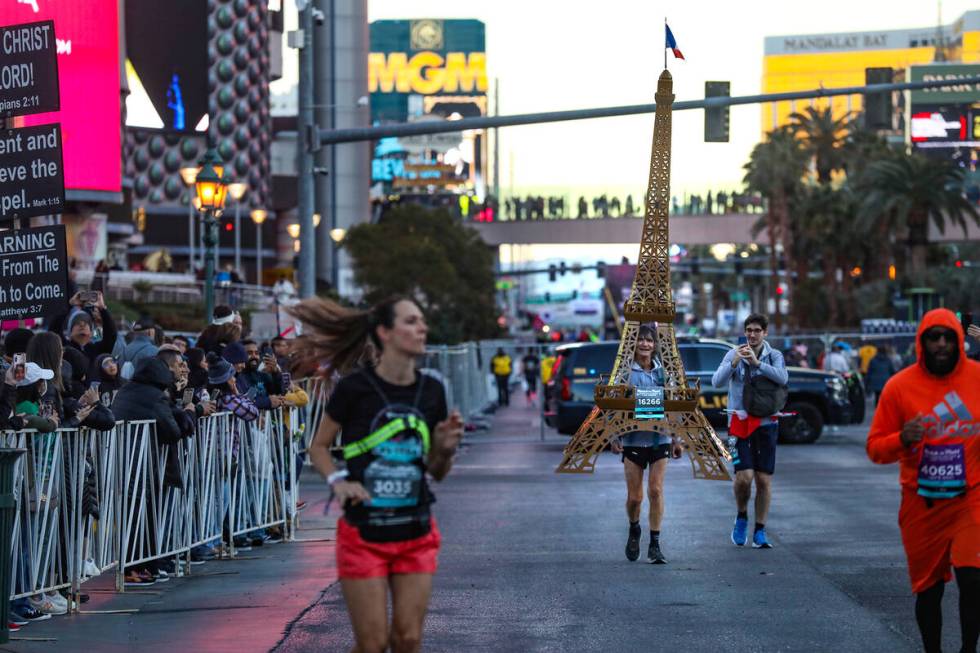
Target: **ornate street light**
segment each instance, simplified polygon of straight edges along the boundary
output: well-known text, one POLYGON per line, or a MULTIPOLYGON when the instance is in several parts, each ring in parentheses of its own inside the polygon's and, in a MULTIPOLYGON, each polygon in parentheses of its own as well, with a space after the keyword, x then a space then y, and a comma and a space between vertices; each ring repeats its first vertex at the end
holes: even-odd
POLYGON ((222 176, 223 166, 214 148, 208 150, 200 162, 201 167, 195 178, 195 185, 201 210, 204 214, 205 278, 205 305, 207 322, 211 322, 214 306, 214 286, 215 266, 214 253, 218 240, 217 217, 223 209, 229 181, 222 176))
POLYGON ((262 271, 262 225, 268 216, 267 210, 261 209, 253 209, 250 215, 252 220, 256 226, 256 232, 257 254, 256 259, 257 285, 263 286, 262 271))
POLYGON ((331 238, 334 242, 339 244, 345 237, 347 232, 346 229, 340 228, 335 228, 330 230, 329 234, 331 238))
POLYGON ((297 223, 290 223, 287 227, 287 231, 290 236, 294 239, 298 239, 300 235, 300 225, 297 223))

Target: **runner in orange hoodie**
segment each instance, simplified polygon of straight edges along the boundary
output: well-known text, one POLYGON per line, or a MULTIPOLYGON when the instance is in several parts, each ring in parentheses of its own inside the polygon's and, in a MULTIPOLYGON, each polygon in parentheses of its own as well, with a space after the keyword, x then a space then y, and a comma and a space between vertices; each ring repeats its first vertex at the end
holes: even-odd
POLYGON ((953 567, 960 593, 961 651, 975 653, 980 629, 980 363, 967 359, 963 345, 964 331, 953 313, 945 308, 928 312, 920 323, 916 341, 917 363, 894 375, 885 386, 869 432, 866 448, 871 461, 882 464, 900 462, 901 503, 899 521, 916 603, 916 616, 926 652, 941 651, 941 603, 945 583, 951 580, 953 567))

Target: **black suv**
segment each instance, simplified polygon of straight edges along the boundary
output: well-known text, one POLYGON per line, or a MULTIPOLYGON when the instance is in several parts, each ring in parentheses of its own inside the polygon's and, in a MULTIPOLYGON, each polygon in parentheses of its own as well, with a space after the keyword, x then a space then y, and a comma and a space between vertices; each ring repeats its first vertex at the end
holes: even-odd
MULTIPOLYGON (((547 423, 563 434, 574 434, 590 412, 594 404, 593 393, 600 376, 609 377, 619 344, 614 342, 568 344, 558 347, 554 370, 545 391, 547 423)), ((789 366, 789 396, 785 411, 795 412, 797 417, 780 419, 780 441, 788 443, 811 443, 818 439, 825 424, 852 424, 852 405, 844 379, 834 373, 789 366)), ((727 388, 719 389, 712 386, 711 379, 726 354, 734 345, 722 340, 678 338, 678 348, 688 379, 700 379, 700 407, 714 428, 727 428, 727 388)))

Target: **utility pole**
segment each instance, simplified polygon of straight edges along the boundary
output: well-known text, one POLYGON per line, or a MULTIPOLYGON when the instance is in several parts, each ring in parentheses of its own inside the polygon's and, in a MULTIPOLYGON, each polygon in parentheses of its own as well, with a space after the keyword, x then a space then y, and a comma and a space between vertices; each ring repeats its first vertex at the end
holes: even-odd
POLYGON ((297 148, 298 220, 300 228, 299 277, 301 298, 314 297, 316 286, 315 247, 316 240, 313 219, 314 196, 313 173, 313 148, 319 149, 319 138, 313 116, 314 14, 313 0, 296 0, 299 13, 299 32, 298 37, 299 58, 297 148))
MULTIPOLYGON (((498 212, 500 203, 500 181, 499 176, 500 172, 499 163, 499 129, 494 127, 493 134, 493 142, 494 146, 493 155, 493 191, 494 198, 498 204, 498 212)), ((499 102, 500 82, 498 77, 494 81, 494 115, 499 117, 499 102)), ((499 215, 494 217, 499 220, 499 215)))

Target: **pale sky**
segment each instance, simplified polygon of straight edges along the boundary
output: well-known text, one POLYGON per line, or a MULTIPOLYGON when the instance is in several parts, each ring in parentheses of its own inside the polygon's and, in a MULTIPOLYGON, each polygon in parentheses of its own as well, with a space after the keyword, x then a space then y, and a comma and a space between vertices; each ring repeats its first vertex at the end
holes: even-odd
MULTIPOLYGON (((702 98, 705 80, 730 80, 732 96, 760 93, 764 36, 772 35, 895 29, 931 26, 937 24, 938 3, 903 0, 823 0, 818 2, 794 0, 689 0, 682 2, 551 0, 411 0, 369 0, 369 19, 474 18, 486 23, 488 75, 501 81, 501 114, 609 106, 652 102, 657 78, 663 68, 664 14, 687 61, 668 60, 677 101, 702 98)), ((501 131, 501 186, 504 195, 512 178, 515 189, 551 189, 569 194, 634 191, 634 202, 645 189, 652 132, 652 115, 507 128, 501 131)), ((673 195, 740 185, 743 164, 760 135, 760 108, 756 105, 731 109, 731 143, 703 143, 703 111, 685 111, 674 113, 672 187, 673 195)), ((946 0, 942 4, 943 24, 950 24, 968 10, 980 8, 979 1, 946 0)))

